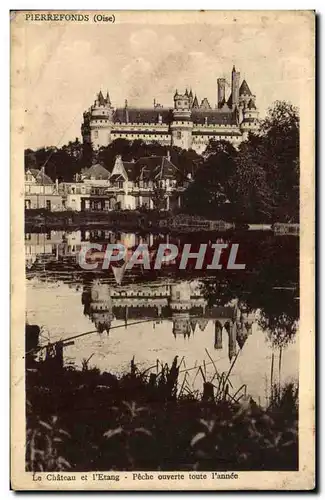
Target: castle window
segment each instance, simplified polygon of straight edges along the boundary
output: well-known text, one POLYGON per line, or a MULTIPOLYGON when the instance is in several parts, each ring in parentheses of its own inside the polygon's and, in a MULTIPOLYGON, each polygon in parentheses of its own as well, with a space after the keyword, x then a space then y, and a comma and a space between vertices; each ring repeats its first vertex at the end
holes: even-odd
POLYGON ((97 138, 98 138, 98 131, 94 131, 94 137, 97 138))
POLYGON ((183 105, 182 104, 181 100, 180 102, 179 100, 177 104, 179 105, 177 106, 179 106, 183 105))

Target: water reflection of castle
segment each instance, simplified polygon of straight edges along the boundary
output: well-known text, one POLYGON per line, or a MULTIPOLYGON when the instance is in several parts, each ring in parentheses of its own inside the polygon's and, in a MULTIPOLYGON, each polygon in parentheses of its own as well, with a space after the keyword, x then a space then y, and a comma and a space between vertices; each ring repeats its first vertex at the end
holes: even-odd
POLYGON ((228 306, 209 306, 202 294, 200 282, 196 281, 183 281, 178 283, 155 285, 138 285, 114 286, 95 280, 90 287, 84 290, 82 298, 85 314, 89 315, 99 333, 105 332, 109 333, 113 320, 124 321, 126 328, 130 321, 150 319, 154 323, 160 323, 164 320, 172 322, 172 331, 174 336, 182 335, 188 338, 198 330, 204 331, 210 321, 214 324, 214 349, 223 349, 223 333, 226 332, 228 336, 228 352, 230 360, 236 355, 237 347, 242 348, 248 337, 252 332, 252 324, 255 316, 242 312, 236 303, 228 306))

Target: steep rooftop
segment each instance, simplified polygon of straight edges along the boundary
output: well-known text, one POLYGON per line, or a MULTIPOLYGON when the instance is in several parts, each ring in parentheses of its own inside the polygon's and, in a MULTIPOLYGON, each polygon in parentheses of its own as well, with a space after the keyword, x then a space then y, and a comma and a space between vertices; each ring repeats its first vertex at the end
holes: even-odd
POLYGON ((247 80, 243 80, 243 81, 240 87, 239 91, 239 95, 241 96, 246 94, 247 95, 252 95, 252 94, 246 81, 247 80))

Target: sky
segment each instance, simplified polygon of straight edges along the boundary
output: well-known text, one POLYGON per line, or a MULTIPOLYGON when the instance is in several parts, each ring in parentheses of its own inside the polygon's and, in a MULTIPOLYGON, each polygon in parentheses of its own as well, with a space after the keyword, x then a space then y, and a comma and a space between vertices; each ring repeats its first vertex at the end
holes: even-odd
POLYGON ((99 90, 109 91, 113 107, 122 107, 127 98, 129 106, 152 106, 154 98, 165 107, 172 107, 174 90, 184 91, 186 87, 192 89, 200 101, 205 96, 214 108, 217 98, 217 77, 225 77, 229 83, 233 64, 247 81, 262 116, 275 100, 288 100, 299 107, 303 97, 302 89, 308 80, 313 78, 312 50, 310 42, 311 16, 305 13, 262 13, 258 14, 233 12, 226 15, 214 12, 180 14, 154 13, 143 15, 116 13, 116 24, 34 22, 23 22, 25 59, 22 63, 25 79, 25 117, 24 130, 26 147, 60 146, 77 137, 81 140, 82 113, 92 105, 99 90))

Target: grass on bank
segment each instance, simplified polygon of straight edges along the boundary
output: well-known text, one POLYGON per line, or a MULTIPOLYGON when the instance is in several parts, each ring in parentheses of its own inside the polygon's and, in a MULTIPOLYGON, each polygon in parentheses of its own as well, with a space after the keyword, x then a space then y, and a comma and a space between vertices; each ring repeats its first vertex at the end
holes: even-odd
POLYGON ((85 361, 82 371, 63 367, 56 369, 48 363, 31 363, 26 374, 27 422, 26 467, 28 471, 151 470, 296 470, 298 466, 298 391, 294 384, 290 384, 281 389, 274 387, 268 407, 262 408, 246 394, 246 388, 242 387, 237 393, 232 390, 230 378, 231 369, 226 373, 219 373, 216 367, 213 375, 207 378, 205 368, 197 369, 202 378, 202 391, 194 391, 186 381, 186 372, 180 384, 180 364, 176 357, 170 367, 157 361, 156 366, 144 371, 140 370, 132 359, 129 372, 118 377, 107 372, 101 373, 97 368, 90 369, 85 361))

